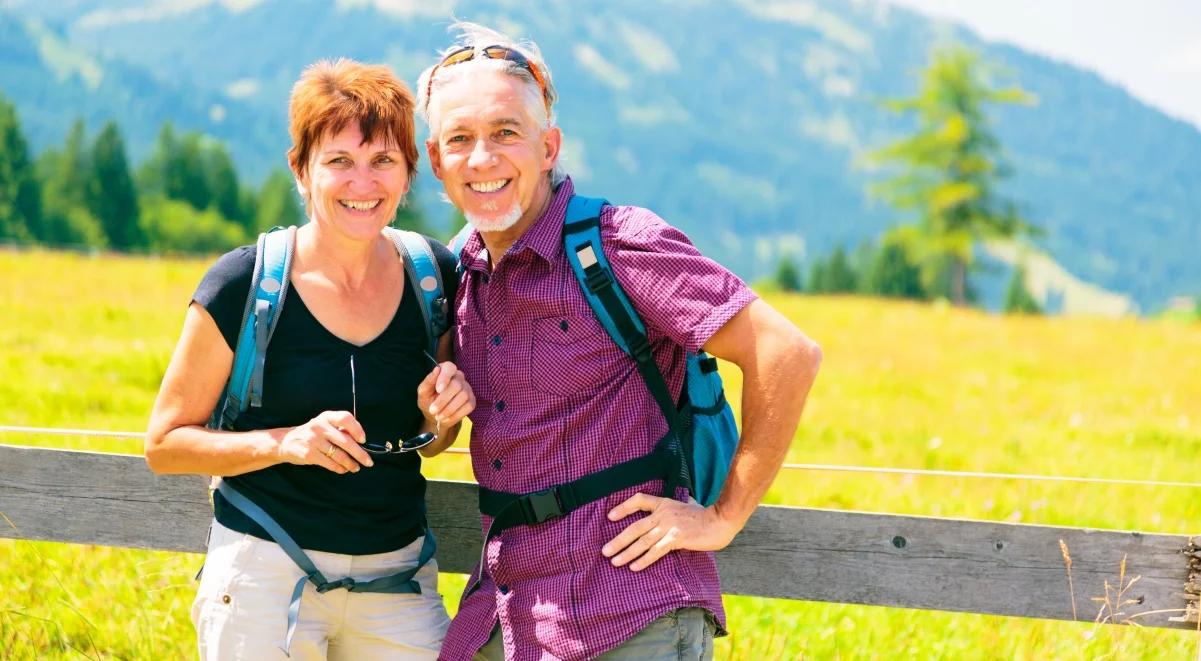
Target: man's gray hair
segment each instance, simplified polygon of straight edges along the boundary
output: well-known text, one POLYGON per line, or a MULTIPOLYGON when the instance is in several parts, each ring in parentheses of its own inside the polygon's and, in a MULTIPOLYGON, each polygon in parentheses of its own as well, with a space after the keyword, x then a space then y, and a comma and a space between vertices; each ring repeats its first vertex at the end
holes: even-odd
MULTIPOLYGON (((478 53, 491 46, 500 46, 518 52, 537 67, 545 85, 545 96, 538 82, 526 68, 514 62, 480 57, 449 67, 431 66, 422 72, 418 81, 417 112, 430 129, 431 136, 437 134, 440 121, 438 104, 432 102, 438 90, 449 82, 482 70, 498 72, 518 78, 525 84, 524 104, 528 113, 546 130, 556 125, 552 109, 557 97, 551 73, 542 57, 539 47, 532 40, 518 41, 500 32, 476 23, 460 21, 449 26, 448 31, 460 33, 454 43, 439 54, 439 63, 451 52, 470 48, 478 53)), ((551 172, 551 183, 557 187, 567 176, 558 157, 551 172)))

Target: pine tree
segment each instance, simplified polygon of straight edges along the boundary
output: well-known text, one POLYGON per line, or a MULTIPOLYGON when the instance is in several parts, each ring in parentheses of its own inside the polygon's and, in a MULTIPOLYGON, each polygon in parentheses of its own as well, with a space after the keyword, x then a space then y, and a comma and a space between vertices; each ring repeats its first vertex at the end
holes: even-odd
POLYGON ((873 188, 897 209, 917 213, 917 225, 924 239, 920 258, 925 289, 935 295, 947 295, 958 306, 969 302, 967 272, 974 260, 973 245, 986 238, 1011 238, 1034 232, 1034 228, 1017 215, 1015 204, 999 197, 995 187, 1006 171, 1001 158, 1001 148, 989 126, 984 105, 991 103, 1026 103, 1032 98, 1019 88, 998 89, 992 85, 988 69, 981 65, 976 54, 960 46, 936 52, 916 97, 890 102, 889 107, 898 112, 916 112, 919 126, 916 132, 879 150, 874 156, 879 162, 898 164, 900 172, 873 188))
POLYGON ((830 256, 825 268, 826 290, 831 293, 851 293, 857 290, 858 278, 842 246, 838 246, 830 256))
POLYGON ((42 196, 43 220, 36 237, 40 241, 58 245, 85 245, 95 247, 107 246, 107 238, 98 221, 88 209, 88 192, 91 173, 91 164, 85 125, 82 119, 77 119, 73 124, 62 150, 48 149, 39 158, 38 167, 39 177, 43 183, 42 196))
POLYGON ((22 133, 15 107, 0 96, 0 241, 27 242, 34 238, 34 229, 41 226, 41 192, 34 166, 29 157, 27 144, 22 133))
POLYGON ((912 261, 902 239, 895 234, 884 236, 880 247, 866 271, 863 286, 866 293, 888 297, 922 299, 927 297, 921 281, 920 267, 912 261))
POLYGON ((99 221, 112 247, 124 250, 146 246, 146 241, 139 222, 139 209, 137 193, 129 169, 122 137, 115 121, 109 121, 98 134, 92 149, 92 174, 88 189, 88 208, 99 221))
POLYGON ((257 201, 255 219, 251 228, 251 233, 261 232, 275 226, 286 226, 303 224, 305 217, 300 205, 300 198, 297 192, 294 178, 289 172, 282 170, 274 170, 263 183, 257 201))
POLYGON ((803 285, 800 272, 795 263, 789 256, 783 256, 780 260, 775 273, 773 280, 777 287, 783 291, 792 292, 799 292, 803 290, 803 285))
POLYGON ((244 217, 237 173, 225 147, 220 142, 213 142, 204 149, 203 163, 205 167, 207 187, 210 193, 210 204, 225 218, 245 226, 250 226, 250 218, 244 217))
POLYGON ((1026 270, 1024 265, 1018 265, 1013 271, 1006 293, 1004 307, 1005 313, 1034 314, 1041 314, 1042 310, 1027 288, 1026 283, 1026 270))

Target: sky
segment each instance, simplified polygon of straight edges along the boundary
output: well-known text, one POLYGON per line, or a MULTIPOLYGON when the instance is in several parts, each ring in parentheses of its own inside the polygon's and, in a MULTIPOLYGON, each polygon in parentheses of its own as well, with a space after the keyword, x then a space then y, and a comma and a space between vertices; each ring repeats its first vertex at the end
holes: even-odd
POLYGON ((888 2, 966 25, 987 40, 1005 42, 1094 71, 1109 81, 1120 85, 1141 100, 1201 129, 1201 0, 888 0, 888 2))

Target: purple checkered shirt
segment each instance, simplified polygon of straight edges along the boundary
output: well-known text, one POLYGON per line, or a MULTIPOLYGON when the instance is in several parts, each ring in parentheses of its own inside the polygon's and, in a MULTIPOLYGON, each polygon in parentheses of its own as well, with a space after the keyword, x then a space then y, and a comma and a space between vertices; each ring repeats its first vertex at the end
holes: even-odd
MULTIPOLYGON (((475 479, 486 488, 513 493, 531 493, 651 452, 668 425, 629 357, 611 340, 591 311, 564 255, 561 230, 573 185, 569 179, 559 186, 545 214, 512 246, 491 272, 482 239, 474 231, 461 250, 465 274, 456 299, 455 349, 458 363, 474 389, 478 404, 472 415, 471 456, 475 479)), ((611 650, 667 611, 697 605, 713 613, 724 630, 724 612, 713 552, 674 551, 640 573, 614 566, 600 553, 603 545, 640 517, 610 522, 606 512, 638 491, 661 495, 663 480, 655 480, 583 506, 565 517, 505 530, 486 546, 486 571, 474 592, 477 567, 444 643, 441 659, 469 659, 486 641, 498 621, 508 659, 585 659, 611 650)), ((684 235, 644 208, 609 206, 601 215, 602 245, 617 278, 646 325, 656 360, 674 394, 679 395, 685 374, 684 351, 697 349, 756 296, 740 279, 715 262, 702 256, 684 235)), ((486 532, 491 517, 482 516, 486 532)))

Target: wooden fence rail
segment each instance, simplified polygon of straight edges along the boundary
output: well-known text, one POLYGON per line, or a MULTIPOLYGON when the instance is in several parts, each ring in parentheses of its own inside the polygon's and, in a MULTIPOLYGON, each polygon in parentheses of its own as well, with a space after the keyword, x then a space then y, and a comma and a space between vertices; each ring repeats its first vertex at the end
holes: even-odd
MULTIPOLYGON (((1108 595, 1113 607, 1102 612, 1102 619, 1111 623, 1180 628, 1196 627, 1201 551, 1185 536, 969 521, 762 505, 729 547, 717 555, 724 591, 732 594, 1069 620, 1075 617, 1062 545, 1069 549, 1077 619, 1092 621, 1104 605, 1091 599, 1108 595), (1131 602, 1118 607, 1119 569, 1126 558, 1122 600, 1131 602)), ((0 537, 193 552, 202 552, 211 512, 206 485, 200 476, 154 476, 139 456, 32 448, 0 445, 0 511, 11 523, 0 520, 0 537)), ((429 518, 439 541, 439 563, 443 571, 466 573, 479 554, 480 534, 474 483, 430 481, 428 494, 429 518)))

